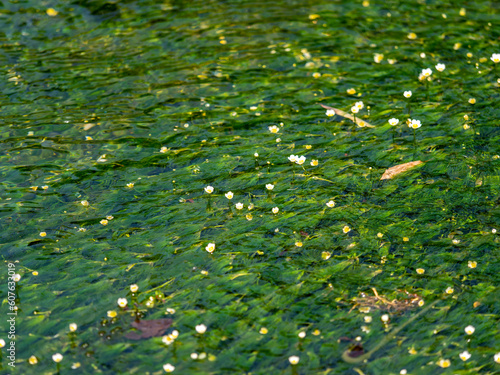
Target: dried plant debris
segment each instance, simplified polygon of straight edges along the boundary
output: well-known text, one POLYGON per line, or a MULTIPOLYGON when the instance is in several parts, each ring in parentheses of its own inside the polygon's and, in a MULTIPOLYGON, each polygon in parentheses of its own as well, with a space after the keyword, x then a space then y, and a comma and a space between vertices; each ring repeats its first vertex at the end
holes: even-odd
POLYGON ((374 128, 374 126, 363 120, 357 117, 356 118, 352 115, 346 112, 339 109, 324 105, 320 103, 320 105, 324 108, 328 110, 332 110, 338 115, 349 119, 354 122, 360 127, 367 127, 374 128))
POLYGON ((382 176, 380 180, 391 179, 396 176, 418 165, 423 163, 423 162, 419 160, 417 161, 411 162, 397 165, 387 169, 382 176))
POLYGON ((419 307, 419 302, 423 300, 419 295, 405 291, 401 292, 404 293, 401 297, 390 300, 383 295, 379 295, 376 289, 372 288, 374 295, 372 296, 365 295, 363 292, 361 296, 354 299, 354 305, 351 309, 357 308, 362 309, 376 309, 386 311, 407 311, 419 307))

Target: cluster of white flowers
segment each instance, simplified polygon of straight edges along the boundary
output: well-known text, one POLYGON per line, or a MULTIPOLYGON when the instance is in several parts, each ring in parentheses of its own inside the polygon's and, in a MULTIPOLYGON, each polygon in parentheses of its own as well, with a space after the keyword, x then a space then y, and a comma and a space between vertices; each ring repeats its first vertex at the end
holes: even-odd
POLYGON ((425 79, 429 79, 432 74, 432 70, 429 68, 425 69, 423 69, 418 78, 421 81, 425 79))
POLYGON ((299 165, 305 164, 304 163, 307 157, 303 156, 299 156, 301 157, 291 154, 288 158, 290 162, 295 163, 299 165))

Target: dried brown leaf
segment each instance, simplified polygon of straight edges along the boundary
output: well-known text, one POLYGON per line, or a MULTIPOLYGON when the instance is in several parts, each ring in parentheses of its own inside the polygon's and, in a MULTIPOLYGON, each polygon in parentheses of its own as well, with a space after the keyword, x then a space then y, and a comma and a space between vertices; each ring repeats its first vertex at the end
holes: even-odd
POLYGON ((131 326, 141 332, 130 332, 125 334, 125 337, 129 339, 134 340, 146 339, 146 338, 162 336, 165 332, 172 324, 172 319, 158 319, 154 320, 147 320, 135 321, 131 323, 131 326))
POLYGON ((382 176, 380 180, 390 179, 401 173, 402 173, 414 167, 414 166, 424 163, 421 161, 413 161, 415 162, 411 162, 397 165, 387 169, 382 176))
POLYGON ((354 122, 360 127, 368 127, 373 128, 374 126, 363 120, 357 117, 355 119, 353 115, 352 115, 339 109, 324 105, 320 103, 320 104, 323 108, 335 111, 336 114, 343 117, 347 118, 354 122))

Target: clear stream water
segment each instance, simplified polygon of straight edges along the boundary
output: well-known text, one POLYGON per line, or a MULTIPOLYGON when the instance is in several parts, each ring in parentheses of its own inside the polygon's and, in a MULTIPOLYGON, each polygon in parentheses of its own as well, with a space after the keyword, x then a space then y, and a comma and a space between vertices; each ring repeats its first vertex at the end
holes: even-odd
POLYGON ((492 57, 499 52, 499 4, 491 1, 270 1, 16 1, 0 0, 0 206, 1 304, 2 374, 161 374, 167 372, 190 374, 494 374, 500 371, 499 295, 500 193, 499 63, 492 57), (348 112, 359 100, 364 106, 355 116, 374 127, 359 127, 343 116, 327 116, 320 103, 348 112), (423 163, 389 180, 379 179, 387 168, 414 161, 423 163), (360 364, 341 357, 367 354, 382 341, 383 345, 360 364), (388 333, 408 322, 393 340, 383 341, 388 333), (432 69, 431 80, 417 78, 426 67, 432 69), (407 126, 408 118, 422 121, 415 131, 407 126), (305 156, 303 165, 290 162, 290 155, 305 156), (12 332, 8 313, 17 314, 12 332), (118 298, 127 298, 127 306, 119 307, 118 298), (389 124, 391 117, 400 120, 396 127, 389 124))

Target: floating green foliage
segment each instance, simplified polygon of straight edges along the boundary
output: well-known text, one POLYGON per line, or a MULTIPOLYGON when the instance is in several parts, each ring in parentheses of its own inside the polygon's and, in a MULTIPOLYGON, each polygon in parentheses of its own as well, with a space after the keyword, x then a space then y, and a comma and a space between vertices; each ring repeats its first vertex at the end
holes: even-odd
POLYGON ((160 374, 170 370, 180 374, 404 374, 495 374, 500 368, 499 341, 500 147, 499 64, 498 4, 484 0, 472 2, 429 1, 277 1, 265 3, 246 1, 135 1, 87 0, 0 1, 0 113, 0 236, 2 267, 0 295, 5 319, 16 305, 15 367, 10 366, 8 329, 2 327, 2 374, 160 374), (387 180, 380 178, 388 168, 418 160, 423 163, 387 180), (12 296, 7 289, 10 269, 20 276, 12 296), (335 108, 350 116, 327 115, 320 104, 335 108), (364 361, 350 364, 341 357, 354 352, 364 361), (430 67, 430 79, 418 75, 430 67), (360 119, 375 127, 358 127, 360 119))

